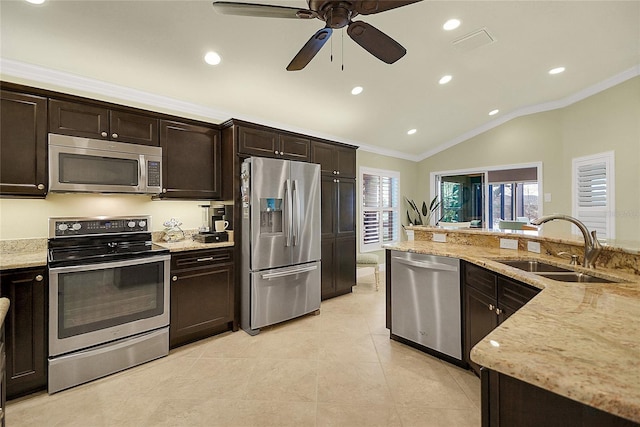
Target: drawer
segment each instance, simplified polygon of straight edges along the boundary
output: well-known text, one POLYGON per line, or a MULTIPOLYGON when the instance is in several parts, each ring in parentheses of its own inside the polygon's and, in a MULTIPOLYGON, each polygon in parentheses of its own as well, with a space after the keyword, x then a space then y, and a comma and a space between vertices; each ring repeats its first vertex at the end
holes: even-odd
POLYGON ((233 249, 225 248, 213 249, 190 251, 177 254, 172 254, 171 259, 171 268, 172 270, 186 269, 211 266, 213 264, 223 264, 233 262, 233 249))
POLYGON ((511 308, 515 311, 523 306, 541 291, 540 290, 503 277, 498 277, 498 299, 500 306, 507 306, 511 308))
POLYGON ((470 286, 478 290, 488 296, 495 298, 497 290, 497 275, 494 273, 472 264, 466 262, 465 267, 465 282, 467 286, 470 286))

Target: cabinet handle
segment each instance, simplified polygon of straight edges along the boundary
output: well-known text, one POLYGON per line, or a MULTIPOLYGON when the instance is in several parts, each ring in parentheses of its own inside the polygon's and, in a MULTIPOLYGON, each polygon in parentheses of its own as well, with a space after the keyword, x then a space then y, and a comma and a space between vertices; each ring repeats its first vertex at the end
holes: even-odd
POLYGON ((488 309, 491 311, 495 310, 496 308, 493 304, 489 304, 488 309))
POLYGON ((276 155, 279 155, 280 154, 279 151, 275 150, 277 151, 274 151, 275 156, 276 155))
POLYGON ((43 280, 43 276, 41 275, 36 275, 35 278, 36 281, 41 282, 43 280))
POLYGON ((117 133, 113 133, 112 136, 112 138, 116 139, 118 138, 118 134, 117 133))
POLYGON ((497 308, 496 307, 495 311, 497 315, 499 315, 503 313, 503 311, 501 309, 497 308))
POLYGON ((162 193, 166 193, 167 192, 166 188, 163 188, 162 191, 162 193))
POLYGON ((210 261, 213 260, 213 257, 206 257, 204 258, 198 258, 197 261, 198 262, 210 261))
POLYGON ((43 190, 45 188, 44 184, 40 183, 42 184, 38 184, 37 187, 38 190, 43 190))
POLYGON ((339 175, 340 173, 340 171, 336 171, 336 174, 339 175))
POLYGON ((174 275, 172 278, 172 281, 176 282, 178 279, 178 277, 174 275))
POLYGON ((104 131, 102 133, 101 131, 101 136, 103 137, 107 137, 108 135, 108 133, 104 131))
POLYGON ((333 174, 336 175, 337 173, 336 169, 335 171, 334 169, 333 174))

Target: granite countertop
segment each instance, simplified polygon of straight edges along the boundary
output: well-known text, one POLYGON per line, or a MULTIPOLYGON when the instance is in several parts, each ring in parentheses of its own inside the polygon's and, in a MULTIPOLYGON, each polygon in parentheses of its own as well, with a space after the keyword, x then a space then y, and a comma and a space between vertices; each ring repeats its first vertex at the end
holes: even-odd
MULTIPOLYGON (((453 257, 467 261, 541 289, 538 295, 494 330, 471 350, 471 358, 478 364, 596 408, 640 423, 640 276, 611 269, 587 270, 592 274, 626 283, 568 283, 555 281, 499 263, 497 259, 540 259, 556 265, 567 266, 567 260, 531 252, 427 241, 410 241, 384 247, 388 249, 453 257)), ((580 266, 576 270, 587 271, 580 266)))
POLYGON ((208 249, 228 247, 234 247, 234 241, 214 243, 201 243, 188 238, 185 239, 180 241, 174 242, 165 242, 159 241, 153 242, 156 244, 170 250, 170 252, 179 252, 203 249, 208 249))

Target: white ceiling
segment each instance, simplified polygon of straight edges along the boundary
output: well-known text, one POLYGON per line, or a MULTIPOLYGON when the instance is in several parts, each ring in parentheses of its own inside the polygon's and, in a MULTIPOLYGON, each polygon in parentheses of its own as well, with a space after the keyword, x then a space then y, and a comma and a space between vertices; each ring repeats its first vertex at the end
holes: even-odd
MULTIPOLYGON (((393 37, 408 50, 407 55, 391 66, 377 60, 339 30, 304 70, 290 73, 284 69, 312 34, 324 25, 321 21, 228 16, 215 13, 209 1, 72 1, 50 0, 38 7, 20 0, 0 1, 1 33, 0 57, 7 63, 29 64, 158 95, 203 108, 215 123, 234 117, 358 145, 368 150, 417 160, 518 115, 563 105, 595 90, 640 74, 640 1, 425 1, 375 15, 357 16, 393 37), (451 42, 484 27, 496 41, 469 51, 455 47, 451 42), (212 68, 201 59, 208 50, 215 50, 223 56, 222 64, 212 68), (462 26, 446 33, 441 27, 448 18, 460 18, 462 26), (546 71, 557 66, 566 66, 566 72, 551 77, 546 71), (352 96, 350 91, 356 84, 365 87, 362 95, 352 96), (438 85, 438 81, 446 73, 454 77, 448 85, 438 85), (488 111, 500 108, 500 114, 490 117, 488 111), (405 134, 411 127, 419 130, 412 136, 405 134)), ((305 0, 253 0, 258 3, 306 8, 305 0)))

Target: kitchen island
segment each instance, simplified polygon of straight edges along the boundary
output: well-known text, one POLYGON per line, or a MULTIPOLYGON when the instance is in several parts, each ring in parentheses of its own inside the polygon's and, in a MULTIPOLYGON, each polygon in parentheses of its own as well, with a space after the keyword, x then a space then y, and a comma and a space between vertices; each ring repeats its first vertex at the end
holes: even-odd
POLYGON ((465 233, 461 238, 457 231, 432 229, 431 232, 446 232, 449 243, 439 243, 431 241, 410 241, 386 246, 386 249, 453 257, 472 263, 542 290, 539 294, 477 344, 471 352, 471 360, 490 370, 636 423, 640 423, 640 275, 632 273, 629 268, 599 268, 591 271, 579 266, 575 269, 612 280, 616 283, 569 283, 556 281, 503 264, 496 260, 517 259, 537 259, 561 266, 568 266, 568 261, 558 257, 521 250, 500 249, 498 239, 489 232, 465 233))

